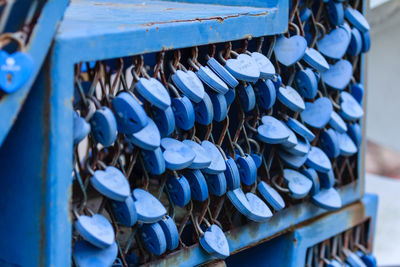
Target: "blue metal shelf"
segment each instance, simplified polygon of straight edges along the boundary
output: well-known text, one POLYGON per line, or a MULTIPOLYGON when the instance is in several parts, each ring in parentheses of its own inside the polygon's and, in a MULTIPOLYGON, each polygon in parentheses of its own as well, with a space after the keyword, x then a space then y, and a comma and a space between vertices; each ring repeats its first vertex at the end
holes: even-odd
POLYGON ((378 196, 367 193, 361 200, 345 207, 339 211, 333 212, 321 217, 316 218, 311 221, 303 223, 297 227, 293 227, 290 232, 281 235, 269 241, 262 243, 255 247, 232 256, 227 259, 227 266, 242 266, 245 264, 249 266, 276 266, 289 267, 304 266, 306 258, 307 249, 319 243, 369 220, 368 243, 372 242, 377 217, 378 196))
MULTIPOLYGON (((70 6, 66 11, 64 20, 59 29, 56 40, 56 53, 68 55, 70 60, 74 63, 85 61, 128 56, 132 55, 206 44, 281 33, 286 31, 288 16, 288 0, 280 1, 278 6, 277 1, 239 1, 242 3, 246 2, 246 6, 232 6, 209 4, 199 4, 194 1, 187 3, 160 1, 120 0, 116 1, 104 0, 92 1, 84 0, 82 1, 72 1, 70 6), (271 3, 276 3, 272 8, 271 3)), ((217 1, 221 3, 232 3, 232 1, 217 1)))
POLYGON ((44 61, 51 44, 59 22, 61 19, 68 4, 68 0, 58 0, 56 1, 47 1, 44 6, 30 37, 30 41, 27 45, 27 51, 32 57, 35 64, 32 74, 30 78, 23 87, 13 94, 7 95, 0 99, 0 112, 1 116, 0 125, 0 145, 2 144, 9 131, 13 125, 20 110, 39 72, 43 62, 44 61))

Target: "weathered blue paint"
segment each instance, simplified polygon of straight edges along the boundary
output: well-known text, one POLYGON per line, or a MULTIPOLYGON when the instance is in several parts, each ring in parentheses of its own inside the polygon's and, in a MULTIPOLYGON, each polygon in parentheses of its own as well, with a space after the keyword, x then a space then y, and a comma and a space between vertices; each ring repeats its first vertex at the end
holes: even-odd
POLYGON ((76 62, 127 56, 144 53, 207 44, 280 33, 286 31, 288 18, 288 0, 281 0, 278 6, 271 8, 264 7, 262 8, 199 4, 158 1, 124 0, 112 1, 108 0, 84 1, 73 1, 66 12, 64 20, 59 29, 56 41, 60 47, 61 53, 68 55, 76 62))
POLYGON ((2 144, 4 139, 7 135, 13 124, 32 86, 46 56, 54 36, 58 24, 68 4, 68 0, 51 0, 46 3, 34 28, 32 34, 29 44, 27 46, 27 51, 32 57, 35 63, 33 72, 31 77, 21 89, 14 93, 3 97, 0 101, 0 112, 1 116, 0 125, 0 145, 2 144))

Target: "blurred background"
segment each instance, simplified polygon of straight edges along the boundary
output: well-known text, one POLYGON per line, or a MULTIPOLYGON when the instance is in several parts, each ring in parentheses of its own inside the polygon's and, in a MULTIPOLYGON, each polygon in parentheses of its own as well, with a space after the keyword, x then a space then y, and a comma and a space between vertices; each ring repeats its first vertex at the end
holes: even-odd
POLYGON ((377 222, 376 237, 374 243, 374 250, 378 259, 379 266, 400 266, 400 143, 400 115, 399 110, 400 90, 399 86, 400 78, 400 0, 370 0, 370 10, 368 19, 371 26, 372 47, 367 57, 367 118, 366 125, 367 145, 366 168, 367 173, 366 184, 367 192, 377 193, 379 197, 378 217, 377 222))

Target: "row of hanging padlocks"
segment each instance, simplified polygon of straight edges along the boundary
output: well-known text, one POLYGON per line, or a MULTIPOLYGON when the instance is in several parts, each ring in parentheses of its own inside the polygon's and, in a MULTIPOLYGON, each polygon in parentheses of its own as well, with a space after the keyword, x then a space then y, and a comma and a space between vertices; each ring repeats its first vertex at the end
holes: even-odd
POLYGON ((320 266, 335 267, 349 266, 354 267, 377 267, 377 262, 375 257, 368 248, 368 233, 371 231, 367 228, 370 223, 366 222, 346 231, 317 244, 307 249, 305 267, 318 267, 320 266))
POLYGON ((344 8, 341 1, 315 1, 314 6, 309 1, 296 3, 290 15, 288 34, 254 40, 192 48, 100 62, 83 63, 76 67, 74 109, 74 177, 73 212, 75 216, 73 257, 76 266, 125 266, 146 263, 163 254, 198 242, 205 251, 215 257, 223 259, 231 254, 224 231, 246 224, 247 220, 264 222, 286 207, 309 198, 319 207, 329 210, 339 209, 342 204, 336 188, 354 181, 358 178, 358 153, 362 140, 360 121, 363 116, 362 104, 364 91, 359 79, 359 54, 369 50, 369 26, 363 16, 349 5, 344 8), (320 14, 324 11, 328 13, 329 20, 320 14))

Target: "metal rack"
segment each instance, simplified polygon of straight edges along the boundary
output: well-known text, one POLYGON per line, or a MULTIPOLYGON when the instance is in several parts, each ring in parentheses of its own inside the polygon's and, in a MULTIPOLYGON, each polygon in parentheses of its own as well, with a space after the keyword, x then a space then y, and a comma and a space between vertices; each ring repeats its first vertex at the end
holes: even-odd
MULTIPOLYGON (((215 1, 204 0, 182 1, 131 1, 125 0, 111 1, 104 0, 90 1, 71 1, 65 13, 48 56, 31 90, 29 84, 15 94, 2 99, 0 103, 0 113, 5 115, 0 128, 0 140, 5 139, 0 149, 0 172, 4 178, 0 180, 0 207, 3 211, 3 217, 0 221, 0 232, 4 237, 0 243, 0 261, 26 265, 38 265, 71 266, 71 251, 72 221, 70 205, 72 179, 71 175, 73 148, 73 121, 74 73, 79 63, 91 61, 98 61, 204 45, 281 34, 287 30, 289 0, 215 1), (21 105, 21 100, 28 96, 17 120, 13 123, 21 105), (18 257, 21 250, 27 251, 24 257, 18 257)), ((309 220, 325 215, 327 211, 317 207, 307 200, 293 205, 277 213, 269 221, 262 223, 250 223, 229 231, 227 235, 231 252, 235 253, 265 241, 309 220)), ((369 197, 314 223, 332 225, 329 221, 338 214, 345 219, 333 231, 349 228, 347 217, 363 220, 367 217, 375 217, 376 199, 369 197), (366 206, 366 217, 355 215, 354 211, 366 206)), ((196 244, 149 263, 167 266, 177 262, 183 266, 198 265, 215 259, 204 251, 196 244)), ((364 140, 357 160, 358 178, 338 189, 344 207, 358 200, 364 195, 364 140)), ((62 12, 59 5, 56 13, 50 6, 48 12, 54 15, 45 17, 53 22, 57 20, 62 12)), ((304 262, 303 249, 293 253, 292 263, 304 262)), ((45 57, 43 43, 36 43, 38 61, 45 57)), ((360 56, 360 79, 364 81, 364 56, 360 56)), ((293 234, 302 236, 312 224, 302 229, 298 228, 293 234)), ((328 236, 317 236, 322 240, 328 236)), ((309 243, 301 245, 306 249, 309 243)), ((52 33, 48 31, 48 39, 52 33)))

